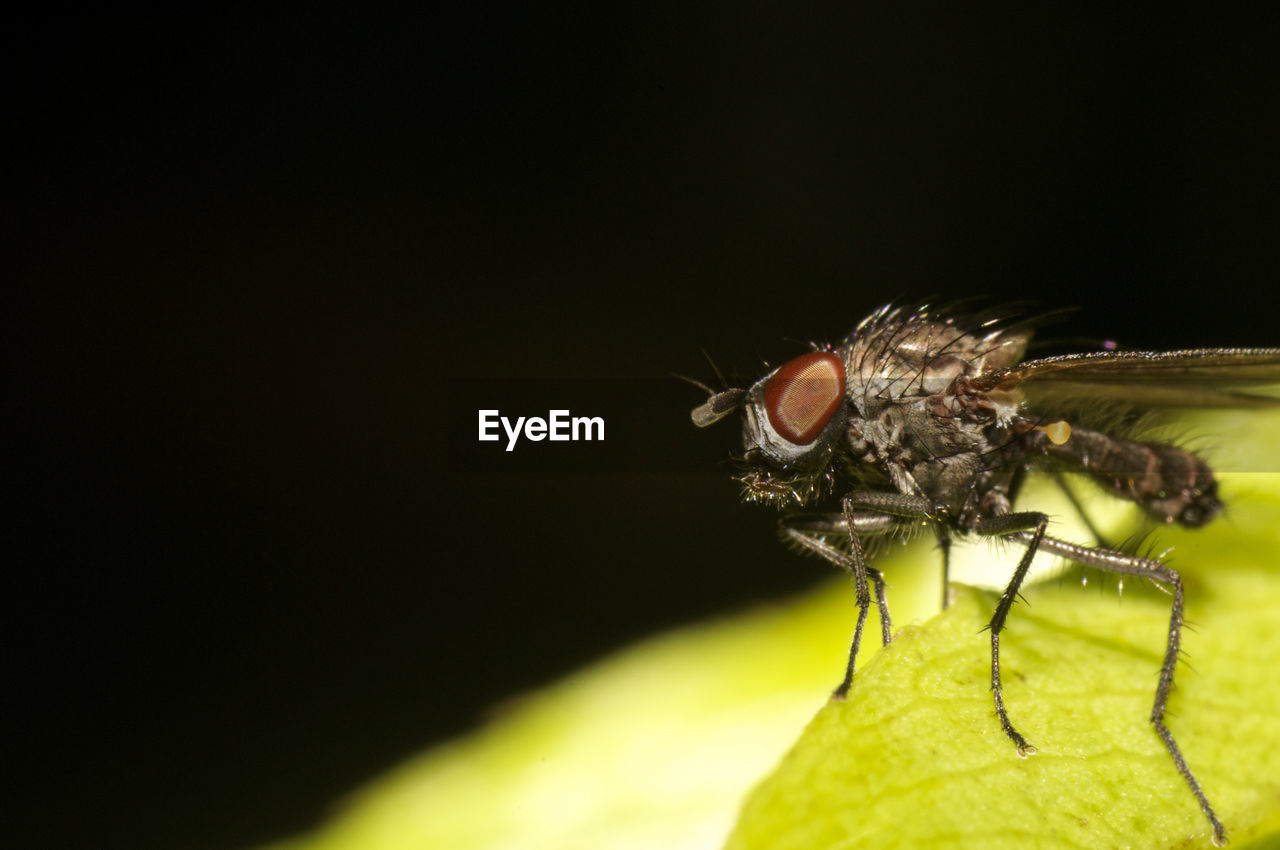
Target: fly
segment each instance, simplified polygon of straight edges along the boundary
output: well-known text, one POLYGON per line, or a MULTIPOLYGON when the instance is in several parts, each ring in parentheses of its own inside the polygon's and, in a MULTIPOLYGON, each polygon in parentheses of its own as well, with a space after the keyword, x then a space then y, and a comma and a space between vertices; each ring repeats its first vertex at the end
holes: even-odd
POLYGON ((1022 758, 1037 751, 1011 721, 1002 694, 999 639, 1037 550, 1117 574, 1150 579, 1172 596, 1169 630, 1150 721, 1212 827, 1214 844, 1224 845, 1227 833, 1164 720, 1185 622, 1181 576, 1159 559, 1061 540, 1047 533, 1049 517, 1043 512, 1013 510, 1018 490, 1028 468, 1068 469, 1083 472, 1162 522, 1199 528, 1221 512, 1214 473, 1200 457, 1182 448, 1132 437, 1133 424, 1146 412, 1177 407, 1260 408, 1280 404, 1280 399, 1247 392, 1249 385, 1280 382, 1280 348, 1252 349, 1219 348, 1161 352, 1105 351, 1022 361, 1031 333, 1029 324, 977 319, 964 321, 928 310, 883 307, 838 344, 819 345, 770 372, 747 389, 716 390, 691 416, 703 428, 738 410, 742 415, 744 449, 739 476, 745 499, 791 511, 780 521, 783 538, 853 574, 859 611, 845 672, 833 696, 845 698, 853 681, 855 660, 873 597, 880 615, 884 645, 892 638, 882 573, 868 565, 863 540, 925 523, 933 528, 942 552, 945 585, 951 539, 958 534, 1007 538, 1026 547, 990 618, 991 685, 998 722, 1022 758))

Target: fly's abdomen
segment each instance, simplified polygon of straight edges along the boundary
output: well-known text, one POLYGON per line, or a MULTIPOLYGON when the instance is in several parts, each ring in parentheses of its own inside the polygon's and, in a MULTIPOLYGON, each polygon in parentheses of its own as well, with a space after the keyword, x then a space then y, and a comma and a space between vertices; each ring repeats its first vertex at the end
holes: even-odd
POLYGON ((1204 525, 1221 511, 1222 504, 1217 497, 1217 482, 1211 469, 1198 457, 1187 451, 1173 446, 1130 441, 1079 428, 1071 428, 1069 439, 1059 445, 1045 439, 1044 452, 1049 456, 1064 460, 1086 472, 1121 496, 1137 503, 1154 516, 1166 522, 1175 522, 1191 527, 1204 525))

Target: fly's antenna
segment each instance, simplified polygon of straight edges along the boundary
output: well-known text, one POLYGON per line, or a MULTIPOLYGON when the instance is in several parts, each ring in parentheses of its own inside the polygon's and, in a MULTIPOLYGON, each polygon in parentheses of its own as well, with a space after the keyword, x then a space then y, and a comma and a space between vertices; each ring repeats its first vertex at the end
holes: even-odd
POLYGON ((746 395, 748 390, 733 388, 717 391, 697 380, 673 373, 674 377, 698 387, 708 394, 708 399, 691 412, 691 418, 696 427, 706 427, 718 421, 738 408, 746 395))
POLYGON ((672 376, 696 387, 707 393, 708 399, 691 412, 691 418, 696 427, 706 427, 718 421, 738 408, 747 392, 743 389, 729 388, 723 374, 704 348, 701 352, 715 373, 722 390, 716 390, 702 382, 684 375, 672 373, 672 376))
POLYGON ((734 411, 740 406, 747 393, 745 389, 730 389, 721 392, 712 394, 707 401, 700 405, 691 412, 691 418, 696 427, 706 427, 718 421, 734 411))

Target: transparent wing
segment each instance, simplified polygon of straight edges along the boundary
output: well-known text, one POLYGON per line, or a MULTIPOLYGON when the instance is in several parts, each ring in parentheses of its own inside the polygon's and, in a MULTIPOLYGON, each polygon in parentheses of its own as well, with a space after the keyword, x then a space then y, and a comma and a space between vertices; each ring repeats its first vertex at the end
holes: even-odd
POLYGON ((1064 355, 1023 362, 1002 372, 994 384, 1007 390, 1017 386, 1034 402, 1079 400, 1083 401, 1118 402, 1137 408, 1252 408, 1280 406, 1280 397, 1261 390, 1267 385, 1280 386, 1280 348, 1252 349, 1217 348, 1162 352, 1105 352, 1064 355))

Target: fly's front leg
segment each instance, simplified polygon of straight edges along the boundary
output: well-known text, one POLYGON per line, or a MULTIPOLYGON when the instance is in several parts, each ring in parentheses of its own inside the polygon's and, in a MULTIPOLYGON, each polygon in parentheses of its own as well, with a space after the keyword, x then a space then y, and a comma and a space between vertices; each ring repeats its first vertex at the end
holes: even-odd
POLYGON ((883 531, 906 520, 923 518, 929 515, 929 503, 921 498, 894 493, 872 492, 856 492, 843 497, 842 512, 850 546, 847 568, 854 576, 859 615, 851 645, 844 678, 832 694, 837 699, 844 699, 851 686, 862 633, 869 607, 868 576, 873 575, 881 617, 883 642, 887 644, 892 637, 887 605, 884 600, 883 581, 878 571, 868 568, 859 534, 860 526, 866 526, 865 516, 875 517, 885 525, 883 531))
POLYGON ((860 648, 861 638, 870 605, 870 594, 867 589, 868 578, 874 587, 875 599, 880 614, 883 646, 891 641, 891 624, 885 594, 885 586, 881 572, 863 564, 861 570, 856 566, 857 560, 844 552, 835 548, 818 536, 799 530, 784 528, 785 535, 795 543, 850 572, 854 577, 859 611, 844 677, 833 693, 834 698, 842 699, 846 696, 852 681, 855 659, 860 648))
POLYGON ((1048 520, 1047 515, 1039 512, 1021 512, 981 518, 975 524, 975 532, 987 536, 1017 535, 1027 548, 999 601, 989 627, 991 634, 991 683, 996 711, 1003 730, 1016 745, 1019 756, 1025 757, 1035 753, 1036 749, 1016 729, 1010 721, 1004 704, 999 663, 999 640, 1010 610, 1028 573, 1031 563, 1044 535, 1048 520))
POLYGON ((883 579, 879 571, 867 566, 860 536, 870 534, 882 534, 907 522, 931 517, 930 503, 922 498, 900 494, 868 491, 849 494, 842 501, 841 515, 799 516, 782 521, 784 534, 799 545, 850 572, 854 578, 859 614, 851 644, 844 677, 833 693, 835 699, 844 699, 851 686, 863 630, 871 602, 870 582, 875 588, 875 596, 880 615, 883 642, 886 646, 891 640, 891 622, 886 600, 883 579), (836 535, 844 536, 850 544, 848 553, 831 545, 825 538, 836 535))
MULTIPOLYGON (((1147 577, 1171 594, 1172 600, 1168 637, 1150 720, 1178 770, 1188 785, 1213 829, 1213 843, 1222 847, 1227 841, 1225 828, 1216 815, 1199 782, 1192 772, 1164 719, 1178 661, 1184 617, 1184 596, 1181 578, 1177 572, 1159 561, 1104 549, 1085 547, 1041 535, 1039 541, 1045 550, 1079 563, 1120 574, 1147 577)), ((1031 546, 1031 535, 1023 533, 1017 538, 1031 546)))
POLYGON ((850 519, 844 515, 798 516, 784 519, 782 525, 784 536, 804 549, 817 555, 848 572, 854 577, 859 609, 859 613, 844 679, 834 692, 834 697, 843 698, 851 685, 853 669, 870 603, 867 580, 871 582, 880 617, 883 644, 887 645, 891 639, 891 621, 886 599, 885 584, 881 572, 865 564, 865 558, 859 560, 828 542, 827 537, 834 535, 847 540, 851 527, 855 536, 887 533, 898 524, 899 519, 885 514, 857 513, 850 519))
MULTIPOLYGON (((783 533, 788 540, 840 567, 852 575, 856 573, 852 557, 833 546, 812 529, 814 522, 806 522, 804 527, 794 526, 784 520, 783 533)), ((865 572, 872 584, 882 626, 882 645, 887 645, 891 639, 891 622, 886 600, 885 587, 882 572, 866 565, 865 572)), ((859 517, 859 533, 883 533, 895 524, 894 519, 883 515, 864 514, 859 517)), ((844 534, 845 522, 842 517, 822 524, 830 528, 838 528, 844 534)))

